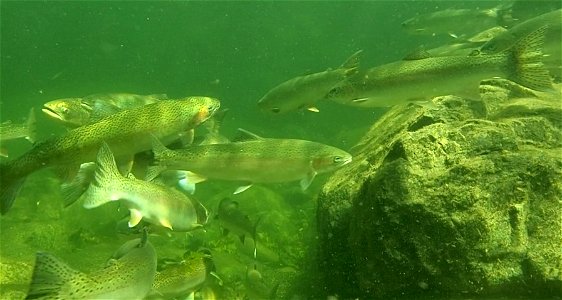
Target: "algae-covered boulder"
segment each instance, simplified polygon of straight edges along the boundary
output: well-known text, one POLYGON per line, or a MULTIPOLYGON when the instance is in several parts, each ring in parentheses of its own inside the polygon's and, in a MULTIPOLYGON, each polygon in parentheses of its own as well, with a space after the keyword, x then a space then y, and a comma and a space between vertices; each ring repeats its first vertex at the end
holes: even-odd
POLYGON ((494 80, 481 86, 482 101, 473 101, 451 96, 434 99, 433 104, 421 106, 413 104, 394 108, 375 124, 357 146, 353 163, 335 173, 324 187, 318 201, 319 255, 320 271, 324 274, 322 293, 347 297, 374 298, 428 296, 521 295, 528 297, 559 297, 562 293, 562 113, 560 93, 537 93, 504 81, 494 80))

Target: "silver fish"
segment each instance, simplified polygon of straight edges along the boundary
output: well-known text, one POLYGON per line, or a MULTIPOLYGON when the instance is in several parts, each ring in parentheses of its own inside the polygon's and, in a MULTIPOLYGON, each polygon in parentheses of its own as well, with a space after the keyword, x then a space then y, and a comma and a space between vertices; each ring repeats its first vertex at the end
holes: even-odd
POLYGON ((125 110, 157 102, 168 98, 166 94, 141 95, 125 93, 113 93, 109 94, 95 94, 80 98, 66 98, 54 100, 45 103, 42 110, 46 115, 68 127, 73 128, 94 123, 112 114, 125 110))
POLYGON ((456 38, 462 35, 471 35, 484 30, 501 24, 501 18, 509 11, 504 11, 502 7, 497 7, 489 9, 455 9, 451 8, 420 15, 416 16, 405 21, 401 24, 404 31, 410 34, 421 35, 429 35, 433 36, 446 34, 456 38))
POLYGON ((542 62, 542 55, 541 48, 543 44, 546 27, 542 27, 523 38, 510 48, 497 54, 485 55, 477 52, 469 56, 455 56, 433 57, 395 62, 370 69, 361 78, 333 89, 327 97, 328 99, 348 105, 364 107, 385 107, 403 103, 424 100, 429 100, 433 97, 452 94, 473 96, 478 94, 478 87, 481 80, 494 77, 501 77, 514 81, 531 89, 546 91, 552 90, 552 81, 548 71, 542 62))
POLYGON ((0 124, 0 141, 4 141, 21 138, 25 138, 33 144, 36 140, 36 120, 35 115, 33 107, 29 112, 27 120, 23 123, 19 124, 14 123, 9 120, 4 122, 0 124))
POLYGON ((275 113, 283 113, 300 109, 306 109, 316 112, 319 110, 314 106, 317 101, 323 99, 328 92, 336 85, 352 75, 356 74, 359 63, 359 56, 362 51, 360 50, 347 59, 342 66, 336 69, 293 78, 282 83, 272 89, 258 101, 258 107, 263 111, 275 113))
POLYGON ((216 179, 242 182, 247 184, 237 189, 236 194, 250 187, 252 183, 262 183, 285 182, 299 180, 303 190, 309 186, 317 174, 331 172, 351 162, 353 156, 343 150, 326 145, 306 140, 262 138, 253 134, 251 140, 221 144, 199 145, 177 150, 170 150, 157 140, 152 141, 156 164, 165 169, 174 170, 189 170, 194 179, 187 178, 187 180, 195 183, 207 179, 216 179))
POLYGON ((71 130, 61 136, 55 137, 39 144, 21 156, 11 161, 4 163, 0 163, 0 210, 2 214, 6 213, 13 203, 26 177, 31 173, 43 168, 50 167, 58 169, 68 168, 77 169, 80 164, 93 161, 103 141, 109 143, 117 156, 130 155, 150 149, 152 135, 169 141, 176 140, 180 132, 191 131, 197 126, 211 117, 220 106, 220 102, 216 99, 207 97, 187 97, 179 100, 165 100, 131 109, 125 110, 107 117, 98 122, 71 130))
POLYGON ((122 201, 130 212, 129 227, 134 227, 143 219, 153 224, 157 224, 175 231, 187 231, 202 227, 201 220, 206 221, 206 214, 200 217, 197 208, 200 204, 189 198, 179 191, 157 184, 136 179, 132 176, 124 177, 120 174, 109 146, 104 143, 100 149, 96 161, 97 167, 93 181, 82 196, 84 200, 84 207, 88 209, 97 207, 111 201, 122 201))
POLYGON ((480 50, 483 53, 489 55, 499 53, 508 49, 514 45, 517 41, 544 26, 547 26, 545 36, 544 46, 542 48, 543 57, 542 61, 550 71, 551 75, 560 80, 561 76, 562 56, 562 43, 561 39, 562 31, 562 9, 558 9, 535 17, 518 24, 507 31, 495 37, 484 44, 480 50))

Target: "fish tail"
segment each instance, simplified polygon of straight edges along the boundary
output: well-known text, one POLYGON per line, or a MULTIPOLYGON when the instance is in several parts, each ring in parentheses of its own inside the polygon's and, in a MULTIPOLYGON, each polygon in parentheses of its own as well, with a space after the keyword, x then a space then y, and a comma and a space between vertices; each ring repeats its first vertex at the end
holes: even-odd
POLYGON ((2 215, 7 213, 10 208, 12 207, 13 203, 25 181, 26 176, 19 176, 12 173, 13 169, 9 163, 0 164, 0 212, 2 215))
POLYGON ((510 79, 529 88, 539 91, 552 91, 552 80, 549 72, 542 61, 543 54, 542 49, 545 39, 545 34, 548 27, 546 25, 539 28, 517 42, 508 51, 508 62, 510 69, 510 79))
POLYGON ((35 143, 36 139, 36 119, 34 111, 34 107, 33 109, 32 107, 29 113, 28 118, 26 122, 26 126, 27 134, 26 138, 29 142, 34 143, 35 143))
POLYGON ((85 193, 85 200, 83 206, 86 208, 93 208, 101 205, 113 200, 119 200, 117 199, 112 199, 111 194, 113 183, 122 179, 115 161, 114 156, 106 142, 104 142, 98 152, 96 159, 96 165, 97 167, 95 171, 93 180, 85 193))
POLYGON ((46 298, 53 299, 63 299, 63 295, 61 295, 62 289, 73 277, 82 275, 81 273, 73 269, 66 264, 50 254, 42 252, 38 252, 36 255, 36 259, 31 282, 26 299, 42 299, 46 298))
POLYGON ((359 50, 353 54, 342 64, 340 68, 345 70, 345 74, 347 78, 354 75, 357 74, 359 66, 360 60, 360 56, 363 51, 364 50, 359 50))

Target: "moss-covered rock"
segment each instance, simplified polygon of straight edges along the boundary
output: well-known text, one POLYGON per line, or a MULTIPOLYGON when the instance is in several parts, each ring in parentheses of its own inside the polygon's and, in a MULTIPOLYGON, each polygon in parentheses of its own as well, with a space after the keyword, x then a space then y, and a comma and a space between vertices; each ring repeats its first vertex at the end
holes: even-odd
POLYGON ((421 106, 412 104, 394 108, 373 126, 357 147, 353 163, 335 173, 324 187, 319 197, 318 222, 320 241, 319 258, 320 270, 324 275, 320 293, 356 297, 378 298, 447 295, 493 295, 562 296, 562 156, 561 94, 536 93, 503 81, 492 81, 481 89, 483 101, 473 101, 451 96, 434 99, 433 104, 421 106))

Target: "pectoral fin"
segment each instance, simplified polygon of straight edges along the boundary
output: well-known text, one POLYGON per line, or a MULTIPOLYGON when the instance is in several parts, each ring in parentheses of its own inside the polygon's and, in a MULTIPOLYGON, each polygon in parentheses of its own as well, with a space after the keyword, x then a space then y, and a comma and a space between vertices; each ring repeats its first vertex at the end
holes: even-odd
POLYGON ((130 228, 136 226, 142 219, 142 213, 138 210, 134 209, 130 209, 130 218, 128 224, 128 225, 130 228))
POLYGON ((173 230, 173 228, 169 220, 167 219, 159 219, 160 223, 163 227, 170 228, 168 229, 173 230))
POLYGON ((309 111, 318 113, 319 111, 319 109, 315 107, 310 107, 306 109, 309 111))
POLYGON ((196 184, 202 182, 206 180, 206 177, 189 171, 177 171, 179 180, 178 179, 178 184, 182 189, 191 194, 194 194, 196 189, 196 184))
POLYGON ((315 177, 317 173, 316 171, 310 171, 305 178, 301 179, 300 184, 302 190, 305 191, 310 185, 315 177))

